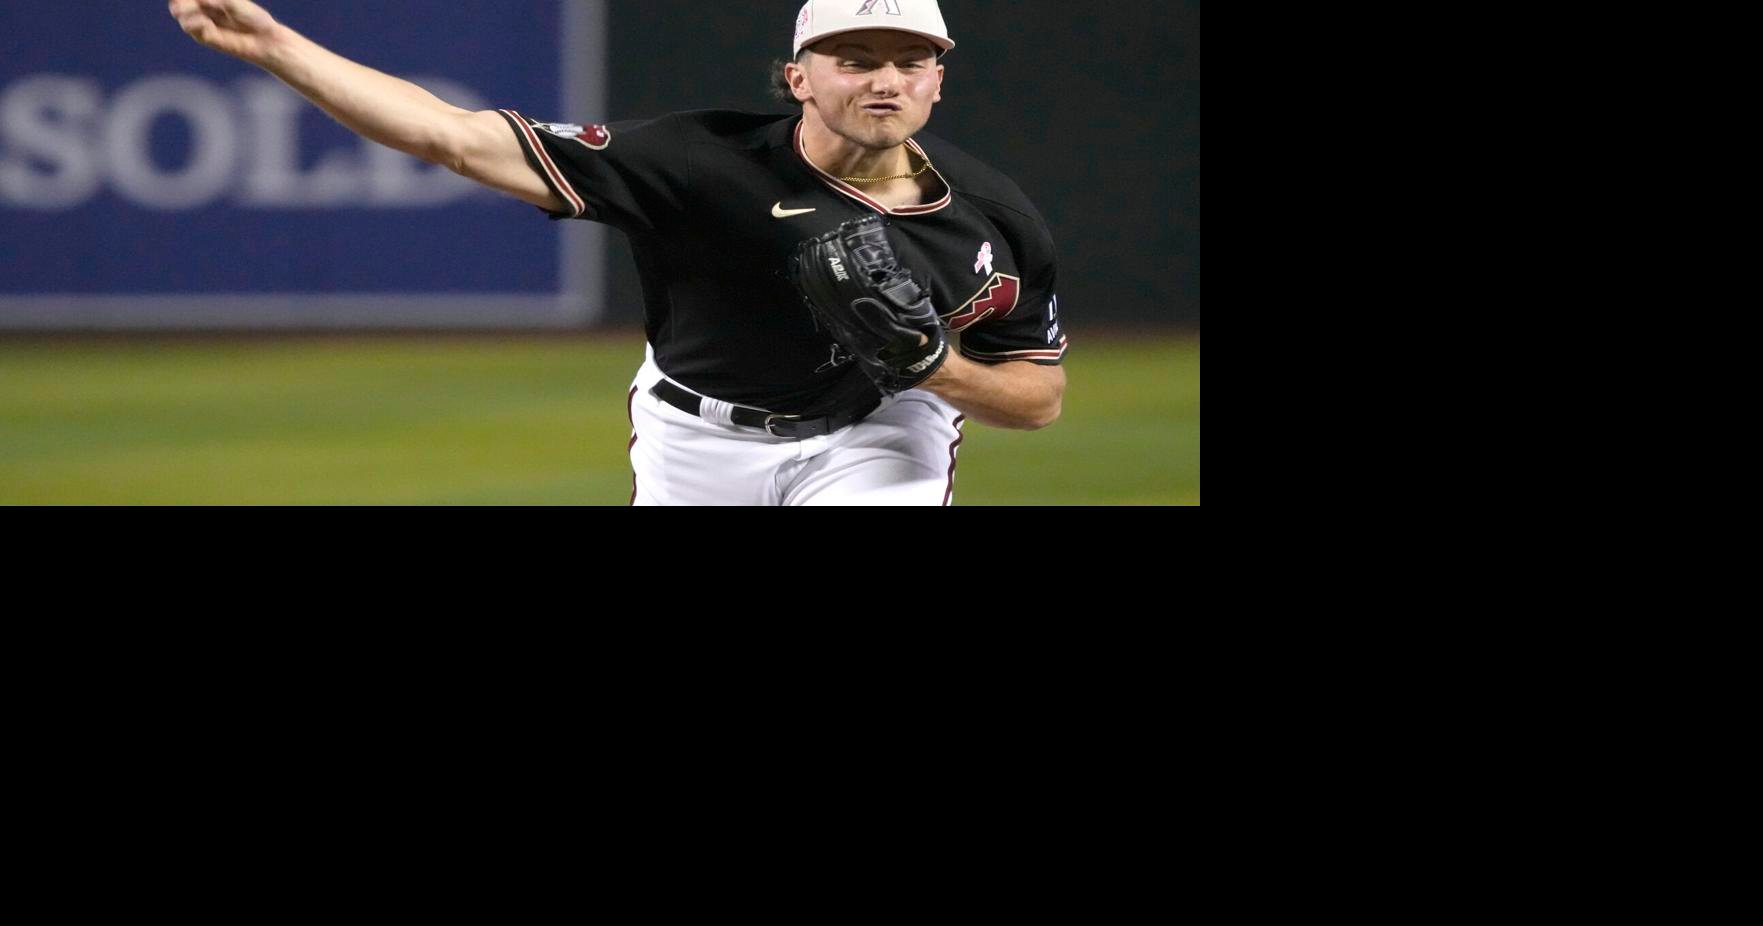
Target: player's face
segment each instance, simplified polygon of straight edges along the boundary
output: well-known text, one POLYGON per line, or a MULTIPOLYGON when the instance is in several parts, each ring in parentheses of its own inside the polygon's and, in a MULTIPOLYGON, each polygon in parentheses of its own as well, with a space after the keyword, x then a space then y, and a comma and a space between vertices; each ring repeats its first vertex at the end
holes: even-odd
POLYGON ((797 97, 814 106, 829 129, 853 143, 870 149, 892 149, 918 132, 928 122, 933 104, 939 101, 944 68, 937 63, 934 49, 922 38, 892 30, 873 30, 832 36, 813 46, 804 78, 797 97))

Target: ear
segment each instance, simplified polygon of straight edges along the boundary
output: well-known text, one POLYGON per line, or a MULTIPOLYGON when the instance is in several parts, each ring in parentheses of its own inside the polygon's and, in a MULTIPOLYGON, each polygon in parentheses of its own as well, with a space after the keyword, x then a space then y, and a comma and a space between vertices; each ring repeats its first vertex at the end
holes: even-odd
POLYGON ((800 102, 805 103, 813 98, 808 83, 806 62, 810 59, 804 59, 803 65, 791 62, 785 64, 785 78, 795 98, 800 102))

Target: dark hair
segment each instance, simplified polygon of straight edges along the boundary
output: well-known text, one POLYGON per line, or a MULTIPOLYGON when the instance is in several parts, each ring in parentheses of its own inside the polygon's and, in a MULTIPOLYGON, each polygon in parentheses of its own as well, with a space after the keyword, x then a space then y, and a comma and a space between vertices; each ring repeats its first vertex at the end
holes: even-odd
MULTIPOLYGON (((778 102, 801 107, 801 103, 794 95, 787 79, 785 69, 789 61, 779 59, 773 61, 770 68, 768 93, 778 102)), ((794 63, 804 66, 809 52, 805 47, 797 56, 794 63)))

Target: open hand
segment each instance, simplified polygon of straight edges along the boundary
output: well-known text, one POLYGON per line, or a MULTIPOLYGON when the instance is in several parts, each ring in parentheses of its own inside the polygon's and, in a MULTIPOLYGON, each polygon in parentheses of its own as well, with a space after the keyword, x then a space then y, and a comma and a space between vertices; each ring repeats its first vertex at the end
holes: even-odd
POLYGON ((267 58, 276 35, 277 23, 267 11, 249 0, 168 0, 169 11, 186 33, 205 46, 253 63, 261 63, 267 58))

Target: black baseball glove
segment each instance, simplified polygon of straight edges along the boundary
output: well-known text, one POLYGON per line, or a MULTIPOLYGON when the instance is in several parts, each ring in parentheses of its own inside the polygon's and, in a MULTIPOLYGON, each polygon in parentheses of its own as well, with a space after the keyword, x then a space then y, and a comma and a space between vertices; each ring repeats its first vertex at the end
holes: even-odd
POLYGON ((846 222, 835 230, 800 243, 791 265, 791 278, 820 325, 826 329, 886 396, 920 385, 941 367, 949 353, 946 335, 932 303, 928 286, 921 287, 908 270, 900 266, 880 215, 846 222))

